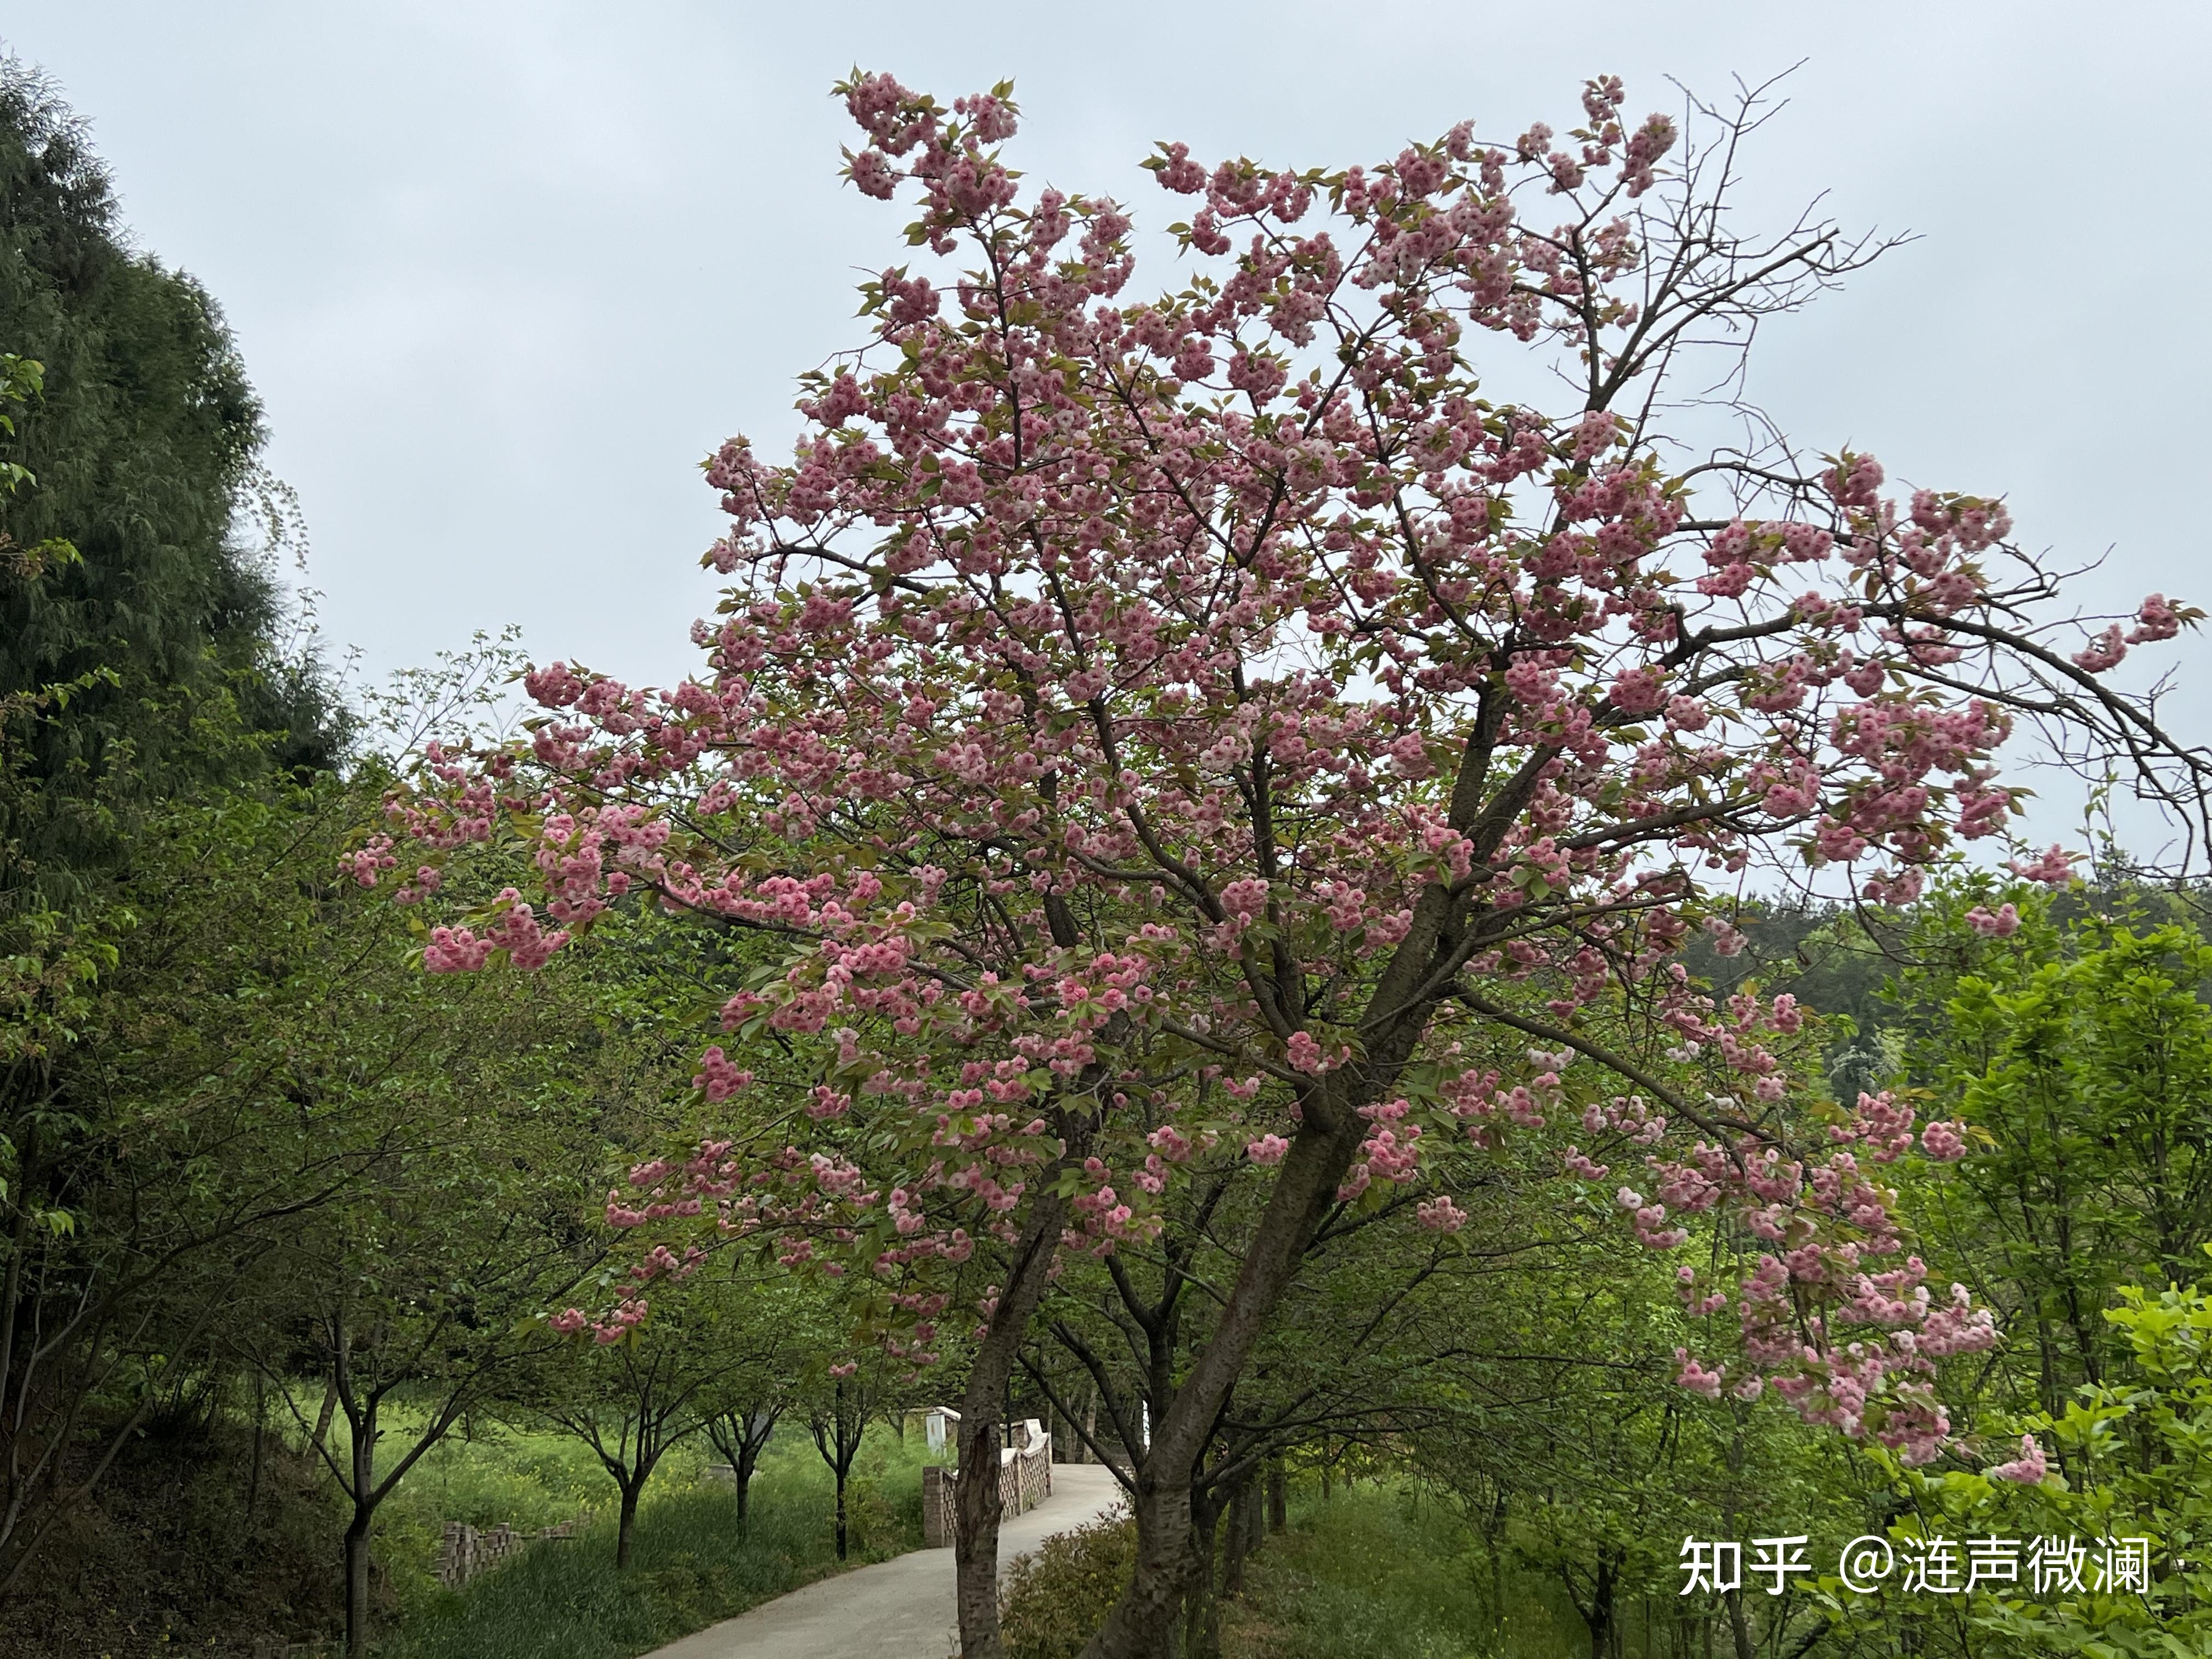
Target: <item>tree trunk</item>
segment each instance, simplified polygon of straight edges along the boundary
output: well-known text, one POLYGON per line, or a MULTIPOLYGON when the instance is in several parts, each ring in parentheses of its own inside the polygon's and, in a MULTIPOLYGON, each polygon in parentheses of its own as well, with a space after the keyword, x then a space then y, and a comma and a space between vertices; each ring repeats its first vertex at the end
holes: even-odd
POLYGON ((1584 1614, 1589 1632, 1591 1659, 1612 1659, 1617 1650, 1617 1555, 1613 1551, 1601 1547, 1591 1590, 1589 1605, 1584 1614))
POLYGON ((1725 1597, 1735 1659, 1755 1659, 1755 1648, 1750 1633, 1748 1623, 1742 1604, 1741 1589, 1727 1591, 1725 1597))
POLYGON ((244 1530, 249 1540, 253 1528, 259 1488, 264 1473, 268 1407, 265 1375, 257 1369, 254 1373, 254 1425, 250 1478, 245 1502, 244 1530))
POLYGON ((732 1464, 735 1504, 739 1534, 744 1535, 749 1528, 749 1489, 759 1454, 758 1449, 748 1446, 740 1451, 738 1459, 732 1464))
POLYGON ((310 1451, 319 1453, 325 1444, 338 1401, 338 1389, 334 1381, 327 1383, 311 1440, 310 1451))
MULTIPOLYGON (((1215 1559, 1219 1523, 1224 1513, 1231 1516, 1231 1549, 1235 1549, 1234 1503, 1213 1508, 1200 1499, 1193 1499, 1188 1540, 1188 1559, 1184 1571, 1184 1633, 1182 1659, 1219 1659, 1219 1608, 1216 1589, 1215 1559)), ((1158 1659, 1171 1659, 1164 1645, 1158 1659)))
POLYGON ((839 1467, 835 1473, 835 1549, 836 1558, 841 1563, 848 1559, 849 1547, 848 1506, 847 1502, 847 1474, 844 1468, 839 1467))
MULTIPOLYGON (((1289 1285, 1358 1148, 1365 1124, 1341 1101, 1323 1103, 1317 1091, 1308 1109, 1308 1124, 1292 1143, 1212 1335, 1158 1421, 1135 1480, 1139 1547, 1133 1577, 1103 1627, 1083 1650, 1081 1659, 1152 1659, 1166 1652, 1191 1561, 1192 1486, 1219 1416, 1260 1335, 1289 1285), (1315 1127, 1325 1112, 1336 1126, 1325 1133, 1315 1127)), ((995 1650, 983 1659, 1002 1659, 995 1650)))
POLYGON ((1287 1528, 1287 1493, 1285 1473, 1279 1461, 1269 1467, 1267 1480, 1267 1528, 1272 1533, 1279 1534, 1287 1528))
MULTIPOLYGON (((615 1567, 619 1571, 627 1571, 630 1565, 635 1523, 641 1481, 623 1480, 619 1483, 620 1502, 615 1567)), ((841 1538, 841 1559, 842 1554, 841 1538)))
POLYGON ((1168 1486, 1152 1474, 1149 1462, 1136 1474, 1137 1491, 1132 1504, 1138 1531, 1138 1555, 1132 1577, 1104 1629, 1084 1650, 1083 1659, 1173 1659, 1174 1619, 1183 1601, 1194 1526, 1192 1498, 1188 1485, 1168 1486))
POLYGON ((362 1659, 368 1650, 369 1610, 369 1541, 376 1498, 374 1464, 379 1399, 372 1394, 358 1413, 349 1399, 348 1405, 353 1514, 344 1536, 346 1644, 349 1659, 362 1659))
MULTIPOLYGON (((1723 1506, 1726 1537, 1740 1537, 1736 1523, 1738 1495, 1747 1461, 1744 1442, 1744 1426, 1748 1407, 1739 1401, 1732 1406, 1734 1430, 1723 1458, 1729 1478, 1723 1506)), ((1728 1591, 1725 1597, 1735 1659, 1755 1659, 1755 1653, 1741 1600, 1741 1589, 1728 1591)))
POLYGON ((956 1535, 954 1540, 957 1610, 963 1659, 1006 1659, 999 1613, 997 1556, 1001 1506, 1000 1477, 1003 1404, 1018 1356, 1045 1288, 1065 1217, 1065 1200, 1044 1193, 1036 1200, 983 1339, 978 1345, 963 1394, 958 1431, 958 1466, 955 1480, 956 1535))
POLYGON ((357 1504, 343 1537, 345 1635, 348 1659, 364 1659, 368 1650, 370 1578, 369 1539, 373 1510, 357 1504))
POLYGON ((1259 1495, 1257 1487, 1248 1481, 1239 1485, 1226 1505, 1229 1520, 1219 1592, 1224 1598, 1241 1598, 1244 1589, 1245 1567, 1252 1534, 1251 1516, 1259 1495))
MULTIPOLYGON (((1085 1647, 1080 1659, 1151 1659, 1165 1654, 1191 1559, 1192 1487, 1224 1408, 1329 1208, 1366 1133, 1358 1113, 1411 1058, 1437 1003, 1431 982, 1438 970, 1456 902, 1441 884, 1424 889, 1408 933, 1398 944, 1366 1004, 1370 1012, 1384 1010, 1362 1063, 1316 1079, 1299 1093, 1300 1120, 1211 1336, 1152 1428, 1142 1465, 1135 1476, 1139 1551, 1134 1572, 1104 1626, 1085 1647)), ((1479 770, 1464 772, 1454 788, 1451 818, 1455 828, 1474 822, 1480 786, 1479 770)), ((1541 768, 1532 761, 1488 809, 1493 812, 1517 790, 1533 792, 1541 768)), ((996 1648, 975 1659, 1003 1659, 996 1648)))
POLYGON ((714 1416, 706 1424, 710 1443, 726 1459, 732 1473, 738 1534, 744 1535, 749 1525, 750 1480, 781 1412, 780 1407, 757 1407, 714 1416))

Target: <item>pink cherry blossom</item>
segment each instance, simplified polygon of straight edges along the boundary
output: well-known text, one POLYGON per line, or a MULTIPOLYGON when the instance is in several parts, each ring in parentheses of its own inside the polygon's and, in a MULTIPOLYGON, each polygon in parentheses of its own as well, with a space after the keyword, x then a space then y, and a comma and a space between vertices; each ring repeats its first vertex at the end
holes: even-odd
POLYGON ((1997 938, 2008 937, 2019 929, 2021 920, 2015 905, 2008 902, 1995 912, 1978 904, 1967 912, 1964 919, 1973 932, 1983 937, 1997 938))
MULTIPOLYGON (((1833 252, 1825 235, 1784 245, 1770 280, 1702 233, 1701 185, 1666 116, 1632 119, 1612 79, 1586 88, 1587 141, 1533 125, 1510 149, 1476 143, 1468 127, 1315 175, 1167 146, 1148 163, 1185 264, 1157 290, 1136 286, 1136 211, 1103 195, 1036 187, 1005 159, 1018 117, 1004 88, 946 106, 876 73, 840 88, 863 143, 846 175, 864 198, 899 202, 853 348, 805 380, 788 447, 732 436, 704 468, 726 521, 701 562, 726 584, 690 678, 643 688, 555 661, 524 680, 544 714, 520 742, 468 752, 432 745, 343 873, 373 887, 409 848, 409 899, 438 906, 422 960, 435 973, 538 966, 627 910, 748 939, 692 1081, 716 1128, 606 1200, 647 1280, 691 1265, 655 1232, 760 1242, 786 1264, 865 1283, 895 1341, 945 1327, 1017 1345, 1060 1249, 1108 1255, 1159 1237, 1194 1178, 1244 1182, 1266 1229, 1331 1202, 1406 1207, 1413 1224, 1449 1232, 1467 1213, 1424 1186, 1441 1159, 1524 1140, 1580 1182, 1644 1164, 1615 1194, 1622 1228, 1654 1251, 1723 1238, 1720 1270, 1680 1285, 1699 1318, 1735 1309, 1738 1398, 1763 1382, 1804 1417, 1926 1461, 1950 1432, 1929 1376, 1936 1358, 1995 1340, 1984 1311, 1929 1295, 1882 1170, 1915 1146, 1913 1109, 1874 1094, 1810 1146, 1791 1115, 1804 1018, 1790 999, 1714 1001, 1680 959, 1700 924, 1723 957, 1749 943, 1727 916, 1751 880, 1822 881, 1871 903, 1907 903, 1959 845, 2001 832, 2014 807, 1997 769, 2018 716, 2064 708, 2081 750, 2179 767, 2102 672, 2195 618, 2159 596, 2069 659, 2040 642, 2047 589, 1994 496, 1896 489, 1871 454, 1699 453, 1662 418, 1677 340, 1753 337, 1833 252), (1498 402, 1490 364, 1581 365, 1554 406, 1498 402), (1662 1077, 1595 1042, 1608 1008, 1662 1033, 1662 1077), (459 849, 517 873, 495 897, 457 890, 459 849), (975 1288, 1028 1232, 1021 1280, 975 1288)), ((1284 1289, 1255 1270, 1219 1340, 1248 1343, 1284 1289)), ((1173 1411, 1216 1413, 1248 1350, 1228 1349, 1173 1411)), ((1718 1398, 1724 1376, 1683 1350, 1682 1385, 1718 1398)), ((590 1328, 615 1341, 645 1316, 635 1296, 590 1328)), ((2071 860, 2057 848, 2015 870, 2063 884, 2071 860)), ((1932 1158, 1964 1151, 1955 1124, 1920 1133, 1932 1158)))
POLYGON ((1989 1468, 1984 1472, 1990 1479, 2027 1485, 2039 1484, 2047 1476, 2048 1468, 2045 1455, 2033 1434, 2023 1434, 2021 1438, 2020 1455, 2016 1459, 1989 1468))

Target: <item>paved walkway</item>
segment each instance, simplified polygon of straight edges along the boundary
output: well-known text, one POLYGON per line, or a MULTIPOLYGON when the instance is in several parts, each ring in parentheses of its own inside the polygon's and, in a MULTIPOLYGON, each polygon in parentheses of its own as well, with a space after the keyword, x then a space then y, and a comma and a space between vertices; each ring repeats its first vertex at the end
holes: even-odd
MULTIPOLYGON (((658 1650, 646 1659, 948 1659, 957 1644, 951 1550, 917 1550, 894 1559, 830 1577, 658 1650)), ((1002 1524, 999 1547, 1001 1566, 1057 1533, 1079 1527, 1120 1502, 1121 1492, 1110 1471, 1102 1466, 1069 1464, 1053 1467, 1053 1495, 1034 1510, 1002 1524)))

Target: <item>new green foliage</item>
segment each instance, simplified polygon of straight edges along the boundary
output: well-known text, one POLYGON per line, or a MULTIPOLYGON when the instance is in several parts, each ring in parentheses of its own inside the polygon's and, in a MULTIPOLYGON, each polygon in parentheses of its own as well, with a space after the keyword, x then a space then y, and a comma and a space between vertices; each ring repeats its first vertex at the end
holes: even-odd
POLYGON ((2212 1014, 2199 994, 2212 969, 2212 945, 2179 924, 2146 925, 2125 903, 2100 908, 2064 924, 2021 894, 2022 927, 2005 939, 1977 939, 1956 923, 1960 903, 1931 906, 1920 927, 1943 948, 1902 985, 1907 997, 1940 1006, 1910 1050, 1911 1078, 1940 1101, 1956 1103, 1978 1133, 1954 1178, 1927 1184, 1915 1205, 1929 1238, 2000 1312, 2014 1364, 2008 1370, 2045 1412, 2057 1410, 2081 1384, 2102 1382, 2124 1346, 2103 1316, 2126 1285, 2158 1289, 2197 1277, 2199 1247, 2212 1237, 2212 1014))

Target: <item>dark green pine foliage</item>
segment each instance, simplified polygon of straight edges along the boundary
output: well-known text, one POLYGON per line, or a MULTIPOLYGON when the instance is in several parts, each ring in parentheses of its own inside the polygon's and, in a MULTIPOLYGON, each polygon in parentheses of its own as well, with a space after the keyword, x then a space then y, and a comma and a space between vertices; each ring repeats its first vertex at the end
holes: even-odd
POLYGON ((43 390, 11 407, 14 432, 0 431, 0 459, 27 470, 32 479, 0 495, 0 532, 18 553, 0 572, 0 697, 9 787, 0 793, 0 909, 39 894, 51 905, 118 856, 129 803, 216 780, 241 763, 240 745, 202 742, 210 700, 235 702, 253 754, 295 770, 329 765, 338 732, 326 685, 313 665, 278 645, 285 610, 273 570, 234 532, 259 481, 262 413, 217 306, 194 280, 130 247, 105 167, 48 80, 13 58, 0 58, 0 351, 43 365, 43 390), (21 550, 65 542, 79 556, 24 561, 21 550))

